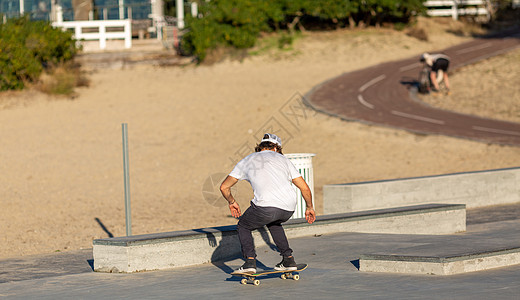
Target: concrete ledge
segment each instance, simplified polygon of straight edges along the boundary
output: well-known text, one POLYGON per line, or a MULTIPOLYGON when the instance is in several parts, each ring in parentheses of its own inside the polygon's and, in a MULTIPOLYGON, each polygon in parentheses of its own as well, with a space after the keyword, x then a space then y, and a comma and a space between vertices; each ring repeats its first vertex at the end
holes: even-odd
POLYGON ((359 271, 372 272, 407 273, 412 274, 441 275, 451 275, 479 271, 520 264, 520 246, 518 247, 490 250, 483 252, 466 253, 449 256, 439 256, 435 257, 421 256, 385 255, 369 254, 361 256, 359 262, 359 271))
MULTIPOLYGON (((94 270, 101 272, 133 272, 164 269, 232 259, 240 256, 240 246, 236 232, 236 226, 228 226, 151 234, 93 240, 94 270)), ((466 227, 465 221, 466 217, 465 205, 437 204, 415 206, 331 215, 319 216, 314 224, 310 225, 306 223, 304 219, 293 219, 283 225, 289 238, 341 232, 387 233, 404 234, 448 234, 465 231, 466 227)), ((266 228, 253 232, 256 246, 268 245, 274 247, 266 228)))
POLYGON ((436 202, 459 204, 464 204, 469 208, 473 208, 501 204, 520 203, 520 168, 504 169, 450 174, 444 175, 358 183, 325 185, 323 189, 324 214, 348 212, 421 204, 436 202))

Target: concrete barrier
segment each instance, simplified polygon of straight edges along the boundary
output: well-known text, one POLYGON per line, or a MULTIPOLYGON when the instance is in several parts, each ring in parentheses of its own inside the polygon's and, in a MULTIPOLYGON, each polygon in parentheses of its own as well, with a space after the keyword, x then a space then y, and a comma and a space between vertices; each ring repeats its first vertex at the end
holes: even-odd
POLYGON ((361 255, 359 262, 359 270, 367 272, 403 273, 408 274, 441 275, 452 275, 485 270, 515 265, 520 264, 520 247, 492 250, 485 252, 476 252, 468 254, 466 253, 457 255, 432 257, 422 256, 379 255, 361 255))
MULTIPOLYGON (((234 259, 241 256, 240 251, 240 246, 236 232, 236 225, 219 227, 122 237, 99 239, 93 241, 94 270, 100 272, 134 272, 164 269, 234 259)), ((466 231, 466 213, 464 205, 437 204, 423 205, 321 216, 311 225, 307 224, 304 219, 293 219, 284 224, 287 236, 291 238, 342 232, 386 233, 405 234, 449 234, 466 231)), ((275 248, 266 229, 254 232, 255 246, 261 246, 268 245, 275 248)))
POLYGON ((508 204, 520 202, 520 168, 504 169, 451 174, 445 175, 367 182, 343 184, 325 185, 323 189, 323 205, 325 214, 359 211, 438 202, 445 203, 464 204, 469 208, 473 208, 501 204, 508 204))

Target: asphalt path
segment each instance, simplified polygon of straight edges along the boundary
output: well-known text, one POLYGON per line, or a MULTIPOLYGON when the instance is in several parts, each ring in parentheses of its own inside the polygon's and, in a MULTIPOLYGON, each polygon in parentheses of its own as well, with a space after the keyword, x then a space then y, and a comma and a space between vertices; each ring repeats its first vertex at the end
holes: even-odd
MULTIPOLYGON (((297 261, 309 263, 309 268, 302 272, 300 280, 282 280, 277 276, 269 276, 260 279, 260 286, 240 285, 240 278, 229 274, 244 262, 240 258, 187 267, 159 271, 141 272, 126 274, 100 273, 92 271, 92 249, 12 259, 0 260, 0 299, 203 299, 438 299, 517 299, 520 294, 520 264, 511 266, 450 276, 360 272, 358 259, 361 254, 371 253, 421 255, 433 255, 479 249, 485 251, 498 246, 518 245, 520 219, 499 221, 495 217, 484 221, 480 216, 488 217, 488 210, 476 212, 474 220, 488 222, 469 225, 466 232, 452 235, 413 235, 357 233, 351 232, 326 234, 290 240, 291 246, 295 251, 297 261)), ((281 260, 278 253, 266 246, 258 248, 258 267, 263 268, 272 266, 281 260)), ((510 209, 511 206, 503 206, 499 210, 510 209)))
MULTIPOLYGON (((317 110, 346 120, 386 126, 423 134, 438 134, 492 143, 520 146, 520 123, 516 123, 490 119, 443 110, 432 107, 419 100, 417 96, 417 79, 422 66, 418 56, 402 60, 384 63, 364 69, 343 74, 327 81, 312 89, 305 97, 307 104, 317 110)), ((451 57, 450 73, 464 66, 494 56, 499 55, 520 47, 520 30, 516 29, 499 35, 477 38, 469 42, 457 45, 443 50, 431 51, 431 53, 443 53, 451 57)))

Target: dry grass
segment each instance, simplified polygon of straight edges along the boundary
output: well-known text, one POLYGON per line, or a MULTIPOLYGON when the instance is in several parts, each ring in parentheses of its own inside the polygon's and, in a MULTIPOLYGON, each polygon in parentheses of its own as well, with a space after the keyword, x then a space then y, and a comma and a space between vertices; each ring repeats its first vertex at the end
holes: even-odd
POLYGON ((417 27, 413 27, 409 29, 406 32, 407 35, 415 38, 421 41, 428 41, 428 36, 426 32, 423 28, 417 27))
POLYGON ((78 87, 88 87, 89 83, 89 80, 81 69, 81 65, 69 62, 47 69, 41 76, 38 82, 35 86, 36 89, 44 93, 51 95, 61 95, 71 97, 76 97, 75 88, 78 87))

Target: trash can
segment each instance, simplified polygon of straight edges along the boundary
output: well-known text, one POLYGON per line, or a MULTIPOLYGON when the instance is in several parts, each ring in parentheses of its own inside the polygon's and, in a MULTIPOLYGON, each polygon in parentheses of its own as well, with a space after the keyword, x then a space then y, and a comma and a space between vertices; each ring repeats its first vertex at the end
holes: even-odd
MULTIPOLYGON (((317 154, 309 153, 290 153, 285 155, 295 166, 298 170, 308 185, 310 189, 312 194, 313 204, 314 206, 314 192, 313 171, 312 158, 317 154)), ((291 219, 301 218, 305 217, 306 204, 304 199, 299 189, 297 189, 297 204, 296 209, 291 219)))

